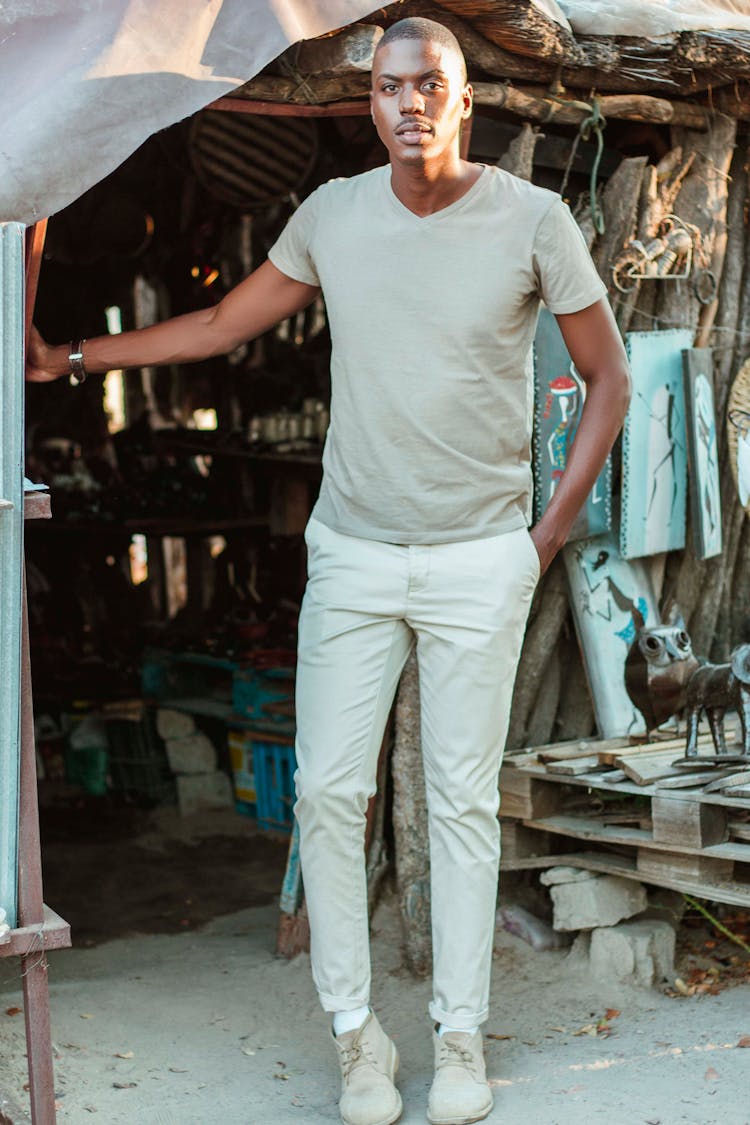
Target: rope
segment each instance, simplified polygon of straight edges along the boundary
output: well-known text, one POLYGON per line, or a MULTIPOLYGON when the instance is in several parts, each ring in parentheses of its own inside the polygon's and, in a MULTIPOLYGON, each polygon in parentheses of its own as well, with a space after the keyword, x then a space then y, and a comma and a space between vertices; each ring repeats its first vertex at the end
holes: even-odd
POLYGON ((548 94, 549 98, 562 104, 583 109, 587 115, 582 121, 577 134, 573 141, 560 189, 560 194, 564 195, 571 169, 581 140, 588 142, 592 132, 596 135, 597 150, 592 165, 590 176, 590 199, 591 215, 594 228, 599 235, 605 233, 605 222, 603 213, 597 198, 597 178, 604 147, 603 130, 606 126, 606 120, 602 114, 599 99, 594 97, 591 104, 562 98, 554 94, 548 94))
POLYGON ((579 132, 582 139, 588 141, 592 131, 596 136, 597 150, 592 166, 590 176, 590 201, 592 221, 596 232, 600 235, 605 232, 605 222, 603 213, 597 198, 597 180, 599 167, 604 148, 603 130, 606 125, 606 120, 601 113, 599 98, 593 97, 591 113, 580 125, 579 132))

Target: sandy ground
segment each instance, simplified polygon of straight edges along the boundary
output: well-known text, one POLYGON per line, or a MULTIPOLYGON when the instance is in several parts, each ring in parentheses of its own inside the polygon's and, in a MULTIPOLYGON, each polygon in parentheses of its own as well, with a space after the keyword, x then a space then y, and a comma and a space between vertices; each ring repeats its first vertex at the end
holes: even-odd
MULTIPOLYGON (((318 1009, 305 954, 288 963, 273 954, 279 908, 273 902, 214 918, 191 931, 134 935, 52 954, 50 976, 60 1125, 272 1125, 337 1123, 337 1068, 325 1015, 318 1009)), ((576 1125, 604 1121, 611 1125, 750 1125, 750 1051, 737 1048, 739 1038, 750 1035, 750 986, 743 985, 712 994, 673 999, 659 992, 594 981, 562 951, 538 953, 511 935, 498 933, 491 1018, 485 1029, 486 1053, 497 1104, 488 1122, 506 1125, 576 1125), (608 1008, 619 1010, 608 1038, 574 1033, 602 1018, 608 1008)), ((392 897, 383 900, 373 924, 374 1000, 377 1013, 399 1046, 405 1125, 422 1122, 431 1072, 430 1024, 426 1012, 430 983, 413 981, 402 967, 399 920, 392 897)), ((22 1014, 7 1014, 22 1004, 17 962, 0 962, 0 1090, 23 1105, 26 1076, 22 1014)))

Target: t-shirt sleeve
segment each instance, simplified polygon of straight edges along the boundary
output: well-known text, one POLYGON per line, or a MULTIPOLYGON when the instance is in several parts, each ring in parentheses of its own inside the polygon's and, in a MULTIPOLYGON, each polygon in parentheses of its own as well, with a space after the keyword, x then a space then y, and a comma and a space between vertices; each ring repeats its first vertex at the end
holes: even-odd
POLYGON ((309 195, 291 216, 282 232, 269 251, 268 256, 273 265, 288 277, 312 286, 319 286, 320 283, 311 251, 311 245, 316 224, 319 199, 319 192, 315 191, 309 195))
POLYGON ((549 208, 538 226, 533 247, 533 267, 537 278, 538 292, 551 312, 557 314, 573 313, 585 308, 607 295, 607 289, 597 272, 581 231, 563 200, 558 198, 549 208))

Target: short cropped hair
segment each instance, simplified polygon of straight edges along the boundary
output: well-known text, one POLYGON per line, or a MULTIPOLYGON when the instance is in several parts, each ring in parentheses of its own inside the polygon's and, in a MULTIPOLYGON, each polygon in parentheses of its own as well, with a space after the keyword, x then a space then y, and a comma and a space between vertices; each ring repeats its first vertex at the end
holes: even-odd
POLYGON ((376 52, 382 48, 398 40, 410 39, 436 43, 442 47, 458 55, 461 62, 463 82, 467 81, 467 72, 465 58, 460 44, 457 38, 447 27, 440 23, 426 18, 418 17, 409 17, 398 21, 388 28, 377 44, 376 52))

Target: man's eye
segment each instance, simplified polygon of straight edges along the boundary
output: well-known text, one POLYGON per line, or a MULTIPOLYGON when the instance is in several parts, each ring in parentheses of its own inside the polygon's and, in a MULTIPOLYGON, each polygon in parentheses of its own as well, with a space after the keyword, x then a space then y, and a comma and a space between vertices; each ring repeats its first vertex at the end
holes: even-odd
POLYGON ((381 87, 381 91, 389 93, 395 91, 396 87, 394 84, 388 84, 381 87))
POLYGON ((441 88, 441 84, 435 80, 431 82, 425 83, 425 88, 433 90, 441 88))

